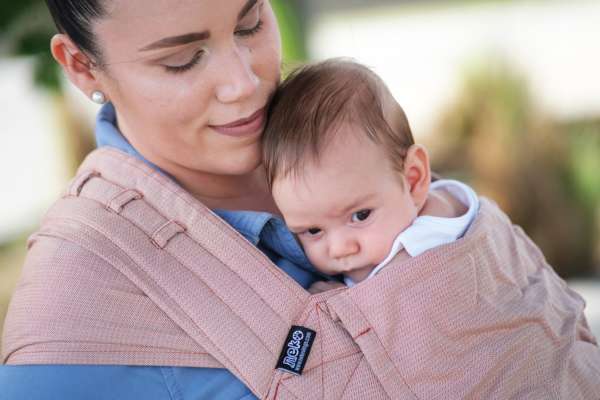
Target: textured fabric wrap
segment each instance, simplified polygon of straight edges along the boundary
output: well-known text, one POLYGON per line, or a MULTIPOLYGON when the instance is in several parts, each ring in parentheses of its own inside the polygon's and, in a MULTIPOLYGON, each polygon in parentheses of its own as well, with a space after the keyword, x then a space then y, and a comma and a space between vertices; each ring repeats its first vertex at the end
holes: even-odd
POLYGON ((167 178, 132 157, 110 148, 92 152, 63 196, 48 212, 39 231, 31 238, 28 256, 8 313, 3 334, 2 362, 8 364, 98 364, 221 367, 229 369, 260 398, 276 399, 600 399, 600 351, 583 315, 584 301, 557 276, 537 248, 492 202, 482 198, 479 214, 464 238, 405 261, 395 261, 374 277, 354 287, 310 295, 229 226, 167 178), (273 369, 291 325, 303 325, 318 332, 303 374, 298 377, 273 369))

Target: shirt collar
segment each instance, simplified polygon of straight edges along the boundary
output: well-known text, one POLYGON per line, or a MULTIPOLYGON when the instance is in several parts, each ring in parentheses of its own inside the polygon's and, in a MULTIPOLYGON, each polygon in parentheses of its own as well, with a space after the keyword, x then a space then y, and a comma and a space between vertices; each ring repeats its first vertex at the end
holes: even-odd
POLYGON ((439 189, 443 189, 449 192, 468 209, 462 216, 451 218, 447 218, 431 216, 421 216, 416 218, 412 224, 396 238, 411 257, 415 257, 432 248, 440 245, 452 242, 463 236, 473 220, 478 209, 479 203, 478 199, 474 191, 468 186, 460 182, 451 180, 442 180, 434 182, 431 186, 431 190, 439 189))
POLYGON ((223 210, 218 209, 213 211, 220 217, 225 220, 231 225, 249 241, 256 246, 257 246, 261 238, 261 233, 267 224, 274 216, 265 212, 223 210))

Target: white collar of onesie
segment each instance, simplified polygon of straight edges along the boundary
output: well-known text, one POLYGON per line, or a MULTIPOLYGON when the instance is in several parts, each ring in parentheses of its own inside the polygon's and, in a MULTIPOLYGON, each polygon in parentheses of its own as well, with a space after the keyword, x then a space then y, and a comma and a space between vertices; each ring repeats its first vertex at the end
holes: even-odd
MULTIPOLYGON (((479 207, 479 200, 474 190, 464 183, 453 180, 437 180, 430 185, 430 190, 443 189, 447 191, 468 208, 465 214, 459 217, 449 218, 430 216, 418 216, 411 225, 399 234, 393 242, 391 250, 386 258, 372 270, 367 279, 375 275, 383 268, 403 249, 412 257, 416 257, 426 251, 438 246, 450 243, 455 241, 463 236, 475 218, 479 207)), ((356 285, 348 276, 343 279, 348 287, 356 285)))

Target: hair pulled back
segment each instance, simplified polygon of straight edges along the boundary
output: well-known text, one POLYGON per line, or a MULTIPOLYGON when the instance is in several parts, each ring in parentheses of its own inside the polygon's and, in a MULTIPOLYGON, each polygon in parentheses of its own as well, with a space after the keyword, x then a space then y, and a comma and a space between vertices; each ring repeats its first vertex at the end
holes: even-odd
POLYGON ((106 0, 45 0, 58 31, 69 36, 72 41, 97 64, 101 63, 102 54, 93 34, 92 23, 97 19, 104 17, 106 14, 105 4, 106 0))

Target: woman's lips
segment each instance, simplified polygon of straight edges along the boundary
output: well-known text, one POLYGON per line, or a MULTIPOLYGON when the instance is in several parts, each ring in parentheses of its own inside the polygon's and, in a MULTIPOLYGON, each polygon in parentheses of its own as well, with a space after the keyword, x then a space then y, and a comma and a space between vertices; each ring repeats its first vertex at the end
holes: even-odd
POLYGON ((229 136, 240 137, 254 134, 262 130, 265 119, 265 108, 262 108, 250 116, 225 125, 210 125, 211 128, 219 133, 229 136))

